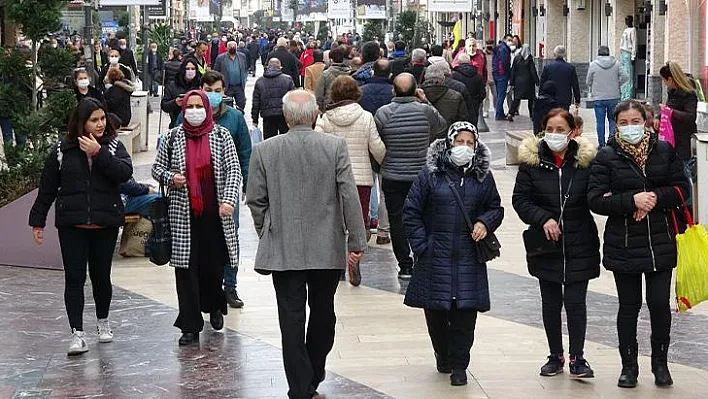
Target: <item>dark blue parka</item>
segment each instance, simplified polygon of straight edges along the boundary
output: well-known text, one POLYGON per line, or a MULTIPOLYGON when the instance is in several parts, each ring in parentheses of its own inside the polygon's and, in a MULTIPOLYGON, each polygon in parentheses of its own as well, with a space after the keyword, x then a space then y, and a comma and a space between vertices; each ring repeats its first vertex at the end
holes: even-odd
POLYGON ((417 258, 417 263, 403 303, 408 306, 436 310, 450 310, 453 300, 460 309, 474 309, 481 312, 490 310, 490 299, 486 264, 478 262, 476 247, 453 193, 444 176, 448 175, 455 184, 473 223, 480 221, 485 224, 489 233, 493 232, 500 226, 504 212, 494 179, 490 171, 490 151, 484 144, 478 143, 475 162, 472 167, 464 171, 450 163, 446 139, 438 139, 429 146, 427 165, 412 186, 404 205, 404 220, 405 234, 417 258))

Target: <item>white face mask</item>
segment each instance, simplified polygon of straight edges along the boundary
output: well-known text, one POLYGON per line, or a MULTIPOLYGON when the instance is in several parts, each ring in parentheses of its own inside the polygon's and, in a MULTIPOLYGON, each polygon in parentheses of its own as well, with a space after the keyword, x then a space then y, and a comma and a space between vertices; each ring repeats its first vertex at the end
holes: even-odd
POLYGON ((105 89, 110 89, 108 88, 112 87, 112 84, 109 83, 105 83, 104 85, 105 89))
POLYGON ((205 121, 206 117, 206 109, 202 108, 197 108, 193 109, 187 109, 184 116, 186 121, 192 126, 199 126, 205 121))
POLYGON ((551 150, 551 151, 555 152, 559 152, 565 150, 568 146, 569 142, 568 133, 550 133, 546 132, 543 139, 551 150))
POLYGON ((450 158, 451 162, 457 166, 464 166, 470 164, 474 157, 475 153, 473 149, 466 145, 460 145, 451 148, 450 153, 450 158))
POLYGON ((78 79, 77 82, 77 86, 80 88, 87 88, 89 85, 89 79, 78 79))
POLYGON ((118 64, 119 60, 119 57, 109 57, 109 60, 110 64, 118 64))
POLYGON ((128 47, 125 45, 120 45, 120 47, 119 45, 120 49, 124 50, 128 47))
POLYGON ((623 140, 633 145, 637 144, 643 140, 645 133, 645 125, 628 125, 626 126, 619 126, 618 129, 619 133, 619 137, 623 140))
POLYGON ((196 76, 196 70, 186 70, 185 73, 185 77, 187 80, 191 80, 195 78, 196 76))
POLYGON ((514 52, 516 50, 516 46, 512 44, 513 45, 509 45, 511 51, 514 52))

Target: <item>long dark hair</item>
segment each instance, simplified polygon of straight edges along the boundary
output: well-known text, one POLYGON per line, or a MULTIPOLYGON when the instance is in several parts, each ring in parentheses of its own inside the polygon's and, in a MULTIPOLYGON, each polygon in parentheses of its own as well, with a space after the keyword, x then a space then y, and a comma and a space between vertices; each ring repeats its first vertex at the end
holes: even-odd
POLYGON ((68 131, 66 135, 66 140, 77 140, 79 136, 84 136, 84 126, 94 111, 99 110, 103 110, 106 117, 106 126, 104 132, 104 136, 112 136, 116 134, 115 129, 108 112, 104 105, 99 101, 91 97, 86 97, 80 101, 77 107, 72 112, 69 119, 68 127, 68 131))

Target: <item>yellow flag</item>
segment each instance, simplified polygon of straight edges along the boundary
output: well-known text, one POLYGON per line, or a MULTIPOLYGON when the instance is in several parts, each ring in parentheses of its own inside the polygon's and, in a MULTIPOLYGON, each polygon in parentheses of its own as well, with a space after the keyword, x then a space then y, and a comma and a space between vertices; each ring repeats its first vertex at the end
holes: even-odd
POLYGON ((458 42, 464 38, 462 31, 462 25, 460 20, 458 18, 458 20, 455 24, 453 29, 454 39, 453 48, 458 45, 457 44, 458 42))

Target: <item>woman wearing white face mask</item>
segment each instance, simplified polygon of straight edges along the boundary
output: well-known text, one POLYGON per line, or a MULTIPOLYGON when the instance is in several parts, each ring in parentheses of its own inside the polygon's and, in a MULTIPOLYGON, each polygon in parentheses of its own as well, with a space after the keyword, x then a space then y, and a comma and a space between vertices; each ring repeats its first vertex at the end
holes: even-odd
POLYGON ((75 96, 76 94, 77 103, 81 102, 81 100, 87 97, 95 98, 97 100, 105 106, 105 102, 104 97, 100 90, 97 89, 91 85, 88 73, 85 68, 77 68, 74 72, 73 77, 75 96))
POLYGON ((595 146, 585 139, 579 136, 573 116, 563 109, 555 108, 545 115, 542 125, 546 135, 542 138, 534 137, 524 140, 519 149, 520 166, 516 179, 512 201, 515 210, 524 223, 529 224, 529 229, 523 233, 523 240, 526 248, 528 269, 531 275, 538 278, 542 300, 542 315, 550 352, 547 363, 541 367, 540 376, 554 376, 563 372, 565 363, 562 335, 561 310, 565 306, 568 322, 570 375, 579 378, 591 378, 595 375, 584 357, 584 344, 587 321, 586 310, 586 297, 589 280, 599 276, 600 261, 598 232, 587 202, 586 192, 590 171, 589 167, 596 154, 595 146))
POLYGON ((238 244, 234 221, 234 209, 238 204, 242 177, 235 145, 228 130, 213 123, 213 112, 206 94, 200 90, 192 90, 185 95, 182 107, 184 120, 181 125, 171 130, 161 143, 152 171, 153 178, 168 188, 170 197, 169 216, 172 239, 172 250, 170 264, 175 270, 179 308, 179 315, 174 325, 183 331, 178 345, 197 344, 204 324, 202 312, 210 314, 210 321, 214 330, 221 330, 223 326, 223 315, 227 314, 226 298, 222 286, 224 265, 230 263, 231 267, 238 267, 238 244))
POLYGON ((490 310, 490 302, 486 264, 478 260, 476 244, 500 226, 504 212, 490 167, 491 156, 488 147, 480 142, 476 128, 470 122, 456 122, 449 128, 447 139, 438 139, 431 144, 428 151, 428 163, 411 187, 404 206, 404 224, 406 236, 416 257, 416 265, 403 302, 409 306, 424 309, 429 333, 435 354, 438 373, 451 373, 450 380, 452 385, 465 385, 478 312, 490 310), (473 225, 473 232, 469 229, 462 210, 463 206, 473 225), (457 191, 462 200, 459 204, 453 189, 457 191))
POLYGON ((175 123, 183 105, 183 95, 189 91, 201 88, 201 74, 199 73, 198 66, 193 58, 185 58, 182 62, 178 71, 173 81, 164 87, 163 97, 161 101, 161 107, 163 111, 169 113, 171 119, 169 126, 171 128, 175 127, 175 123))
POLYGON ((689 192, 688 180, 684 174, 682 163, 672 146, 658 139, 658 135, 645 127, 646 116, 644 107, 638 101, 630 100, 619 103, 614 113, 617 129, 615 136, 599 153, 593 165, 588 190, 588 201, 593 212, 609 216, 605 225, 603 266, 614 273, 619 303, 617 322, 622 369, 617 386, 631 388, 636 387, 639 370, 638 366, 637 319, 642 303, 642 274, 646 282, 646 302, 650 312, 651 326, 652 368, 657 386, 668 386, 673 384, 667 365, 667 354, 670 338, 671 317, 670 306, 672 270, 676 265, 677 257, 675 235, 679 233, 673 226, 671 210, 682 205, 677 189, 686 199, 689 192))
POLYGON ((111 67, 118 67, 123 74, 123 77, 131 82, 135 82, 135 77, 131 69, 123 64, 119 63, 120 55, 117 49, 111 49, 108 53, 108 62, 101 69, 99 76, 98 84, 98 88, 103 92, 107 89, 111 87, 112 84, 108 81, 107 77, 108 71, 111 67))

